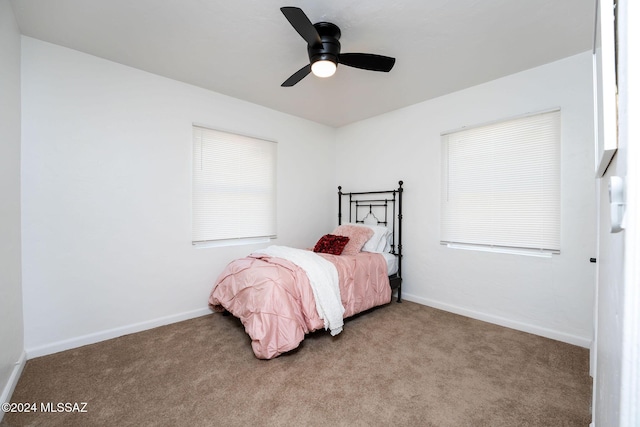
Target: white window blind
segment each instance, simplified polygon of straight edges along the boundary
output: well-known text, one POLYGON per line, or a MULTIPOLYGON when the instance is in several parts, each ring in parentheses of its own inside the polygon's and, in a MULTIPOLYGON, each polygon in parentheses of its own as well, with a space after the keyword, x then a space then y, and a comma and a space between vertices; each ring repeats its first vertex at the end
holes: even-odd
POLYGON ((441 215, 441 242, 509 248, 520 248, 559 252, 560 248, 560 111, 556 110, 449 133, 442 135, 442 192, 441 215))
POLYGON ((276 143, 260 139, 194 126, 193 131, 192 231, 192 239, 194 243, 210 241, 264 237, 275 237, 276 231, 276 143))

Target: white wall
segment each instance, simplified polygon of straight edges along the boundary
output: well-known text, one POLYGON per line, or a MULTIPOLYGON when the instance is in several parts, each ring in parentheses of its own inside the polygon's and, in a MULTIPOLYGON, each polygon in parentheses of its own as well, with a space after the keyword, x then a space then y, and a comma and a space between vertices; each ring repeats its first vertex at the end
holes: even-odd
POLYGON ((23 238, 23 272, 25 347, 30 358, 173 321, 208 313, 207 299, 215 278, 230 260, 247 254, 259 246, 241 246, 226 248, 194 249, 191 244, 190 228, 191 142, 192 122, 278 141, 278 239, 274 243, 295 246, 311 245, 334 224, 335 172, 335 130, 282 113, 34 39, 22 37, 23 238))
POLYGON ((20 34, 10 5, 7 0, 0 0, 0 201, 0 296, 0 402, 6 402, 12 393, 24 361, 21 276, 20 175, 20 34))
POLYGON ((595 256, 596 214, 593 145, 591 54, 585 53, 399 110, 338 129, 337 139, 338 155, 337 180, 346 188, 373 188, 383 185, 393 186, 398 179, 404 179, 404 230, 403 293, 407 299, 477 318, 588 347, 592 338, 595 267, 588 259, 595 256), (561 205, 562 215, 561 254, 549 259, 512 255, 449 249, 439 244, 440 196, 440 134, 446 131, 548 109, 560 106, 562 119, 561 205))

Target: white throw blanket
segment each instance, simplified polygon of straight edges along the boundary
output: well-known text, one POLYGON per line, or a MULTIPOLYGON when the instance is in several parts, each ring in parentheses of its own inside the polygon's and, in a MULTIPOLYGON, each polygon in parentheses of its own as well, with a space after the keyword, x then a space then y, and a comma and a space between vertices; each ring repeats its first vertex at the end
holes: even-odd
POLYGON ((323 320, 325 329, 329 329, 332 337, 340 333, 344 324, 343 317, 345 310, 341 302, 338 274, 336 267, 330 262, 313 252, 305 250, 282 246, 270 246, 265 249, 256 252, 287 260, 295 264, 305 271, 308 277, 314 296, 319 317, 323 320))

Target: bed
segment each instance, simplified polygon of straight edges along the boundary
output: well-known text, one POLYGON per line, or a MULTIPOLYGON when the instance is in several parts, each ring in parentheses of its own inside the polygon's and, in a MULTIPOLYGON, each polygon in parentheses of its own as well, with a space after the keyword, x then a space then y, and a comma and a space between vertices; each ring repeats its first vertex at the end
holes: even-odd
POLYGON ((273 245, 230 262, 218 277, 210 294, 209 304, 214 311, 230 314, 240 319, 252 341, 251 345, 255 356, 260 359, 271 359, 298 347, 308 333, 324 328, 334 336, 341 332, 346 318, 373 308, 390 303, 395 291, 397 302, 401 302, 402 272, 402 206, 403 182, 399 181, 397 189, 361 192, 344 192, 338 186, 338 226, 332 231, 320 237, 313 247, 302 249, 273 245))

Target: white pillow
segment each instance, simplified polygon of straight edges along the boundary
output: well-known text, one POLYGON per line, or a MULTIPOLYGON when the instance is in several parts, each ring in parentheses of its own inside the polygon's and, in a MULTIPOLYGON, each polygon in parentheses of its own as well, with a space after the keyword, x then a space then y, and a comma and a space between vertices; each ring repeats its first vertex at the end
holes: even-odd
POLYGON ((372 237, 366 242, 362 248, 362 251, 371 252, 389 252, 391 248, 389 241, 392 234, 391 230, 386 227, 382 226, 362 224, 355 224, 351 223, 350 225, 353 225, 361 227, 366 227, 372 229, 374 233, 372 237))

